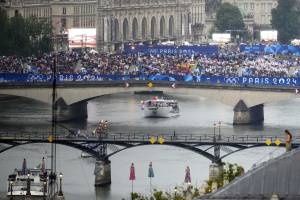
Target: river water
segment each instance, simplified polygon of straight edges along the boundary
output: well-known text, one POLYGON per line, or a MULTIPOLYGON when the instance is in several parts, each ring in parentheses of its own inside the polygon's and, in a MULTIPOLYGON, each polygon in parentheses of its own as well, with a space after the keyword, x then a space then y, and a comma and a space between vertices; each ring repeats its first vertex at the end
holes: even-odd
MULTIPOLYGON (((109 131, 114 133, 159 134, 172 134, 175 130, 177 134, 213 134, 213 122, 221 121, 221 134, 228 135, 283 135, 284 129, 288 129, 295 135, 299 133, 300 127, 298 118, 300 114, 300 97, 275 103, 265 104, 265 121, 263 125, 253 126, 232 126, 233 108, 212 100, 194 96, 172 96, 165 94, 165 98, 177 99, 180 106, 180 115, 175 117, 160 119, 144 118, 140 106, 140 101, 151 98, 151 96, 127 93, 123 94, 109 95, 88 101, 88 120, 61 124, 58 128, 58 134, 63 134, 68 131, 63 127, 79 129, 84 132, 91 132, 102 118, 109 121, 109 131)), ((208 169, 210 161, 202 156, 184 149, 162 145, 151 145, 138 147, 125 150, 111 157, 112 185, 102 188, 94 188, 94 175, 93 175, 95 160, 91 158, 80 158, 81 151, 65 146, 57 145, 57 171, 63 172, 63 190, 67 200, 98 199, 111 200, 128 199, 131 191, 131 183, 129 179, 129 170, 131 162, 135 163, 136 175, 136 181, 134 181, 134 191, 144 194, 149 195, 148 163, 152 160, 155 176, 152 180, 153 188, 171 192, 174 187, 183 184, 186 165, 191 169, 192 184, 199 186, 208 178, 208 169)), ((49 105, 23 98, 8 98, 0 97, 0 131, 51 131, 51 113, 49 105)), ((50 144, 35 144, 33 145, 24 145, 13 148, 0 154, 0 198, 5 196, 7 175, 17 168, 21 168, 22 159, 26 158, 28 167, 35 167, 40 161, 42 157, 46 157, 46 165, 50 169, 50 144)), ((284 153, 284 148, 268 147, 262 147, 242 151, 227 157, 222 161, 241 164, 247 171, 256 163, 256 165, 284 153)))

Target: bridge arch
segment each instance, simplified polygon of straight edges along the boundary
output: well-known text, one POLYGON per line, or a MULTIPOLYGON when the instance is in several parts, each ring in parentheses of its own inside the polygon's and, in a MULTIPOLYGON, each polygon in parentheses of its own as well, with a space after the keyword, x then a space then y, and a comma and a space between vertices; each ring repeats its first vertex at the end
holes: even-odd
MULTIPOLYGON (((170 82, 166 83, 161 83, 159 84, 154 82, 155 87, 151 88, 147 88, 147 83, 141 85, 140 83, 136 85, 131 83, 130 87, 124 87, 124 84, 116 83, 112 83, 108 86, 100 83, 91 87, 85 84, 81 85, 58 87, 57 89, 58 99, 62 98, 67 105, 71 105, 89 100, 100 96, 121 93, 145 91, 162 91, 169 94, 188 95, 200 96, 214 100, 233 107, 242 99, 243 99, 247 106, 250 107, 264 103, 281 101, 297 97, 292 89, 288 90, 271 91, 267 89, 247 88, 240 87, 240 88, 228 86, 216 86, 204 87, 201 85, 192 85, 192 87, 188 84, 183 84, 176 88, 172 88, 170 82), (77 95, 79 90, 81 95, 77 95)), ((49 84, 46 88, 45 86, 39 88, 33 87, 26 87, 22 88, 18 87, 11 87, 1 88, 0 94, 6 95, 10 95, 29 98, 46 103, 51 104, 52 100, 51 94, 53 90, 49 84)))
MULTIPOLYGON (((76 143, 66 142, 63 143, 59 141, 57 141, 56 144, 58 144, 71 147, 85 152, 90 154, 91 155, 96 158, 98 157, 98 152, 94 151, 82 145, 76 143)), ((1 153, 2 153, 15 147, 22 146, 22 145, 35 144, 48 143, 50 142, 46 142, 36 141, 38 142, 34 142, 16 143, 17 142, 13 143, 9 142, 5 143, 6 142, 0 142, 2 143, 12 145, 12 146, 5 148, 1 149, 0 152, 1 153)))
MULTIPOLYGON (((105 160, 114 155, 122 151, 132 148, 144 146, 149 145, 161 145, 159 144, 142 143, 134 145, 129 143, 115 141, 117 142, 106 142, 106 144, 109 144, 122 146, 125 147, 114 152, 109 154, 105 157, 100 157, 98 152, 82 144, 68 141, 61 141, 57 140, 56 143, 62 145, 71 147, 85 152, 98 159, 102 159, 105 160)), ((211 154, 206 151, 209 149, 205 150, 200 149, 195 146, 182 143, 171 143, 167 142, 162 145, 164 145, 181 148, 191 151, 204 157, 212 161, 215 161, 215 157, 211 154)), ((11 145, 11 146, 4 148, 0 149, 0 153, 2 153, 15 147, 31 144, 46 143, 48 143, 48 141, 41 141, 19 142, 21 143, 15 142, 9 142, 1 141, 1 143, 11 145)), ((244 145, 246 146, 231 144, 224 145, 227 146, 236 147, 240 148, 227 154, 219 158, 221 160, 228 156, 233 154, 234 153, 247 149, 261 147, 266 147, 265 144, 259 144, 248 146, 244 145)), ((285 144, 281 144, 278 146, 285 147, 285 144)), ((298 147, 298 145, 294 146, 294 148, 298 147)), ((198 145, 198 146, 202 146, 203 144, 202 145, 198 145)), ((275 147, 275 144, 272 145, 275 147)))
MULTIPOLYGON (((113 142, 106 143, 106 144, 110 144, 119 145, 124 147, 126 147, 110 154, 105 158, 100 158, 98 152, 92 150, 85 146, 79 144, 66 141, 61 141, 57 140, 55 144, 59 144, 75 148, 90 154, 91 155, 96 158, 103 159, 107 159, 112 156, 120 152, 128 149, 131 148, 149 145, 153 145, 154 144, 146 143, 148 144, 143 144, 133 145, 125 143, 113 142)), ((184 144, 177 144, 167 143, 163 145, 165 145, 182 148, 188 150, 192 151, 195 153, 199 154, 212 161, 214 160, 214 156, 202 150, 195 147, 184 144)), ((0 154, 6 151, 15 147, 30 144, 45 143, 49 143, 47 142, 38 141, 36 142, 16 143, 9 143, 1 142, 3 143, 11 145, 13 145, 7 148, 5 148, 0 150, 0 154)))
MULTIPOLYGON (((162 145, 165 145, 175 147, 182 148, 186 150, 188 150, 201 155, 208 159, 212 161, 214 160, 214 156, 209 153, 195 147, 186 145, 187 144, 178 144, 166 143, 162 145)), ((159 145, 157 144, 153 144, 147 143, 149 144, 141 144, 130 146, 126 148, 121 149, 106 156, 108 157, 108 158, 120 152, 128 149, 142 146, 153 145, 159 145)), ((121 145, 117 143, 116 143, 112 143, 110 144, 121 145)))

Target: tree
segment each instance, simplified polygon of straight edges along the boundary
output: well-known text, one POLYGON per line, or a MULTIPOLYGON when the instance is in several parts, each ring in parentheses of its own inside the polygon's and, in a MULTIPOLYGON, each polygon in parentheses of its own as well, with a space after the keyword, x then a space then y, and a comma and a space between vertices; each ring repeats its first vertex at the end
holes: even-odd
POLYGON ((52 35, 52 25, 44 19, 39 19, 35 17, 32 17, 25 19, 19 14, 17 14, 9 20, 6 11, 1 8, 0 9, 0 55, 20 55, 24 56, 33 55, 38 55, 44 53, 50 52, 53 50, 52 35))
POLYGON ((0 55, 4 55, 9 52, 9 46, 10 48, 9 42, 10 44, 9 37, 9 21, 5 10, 4 10, 0 7, 0 40, 0 55))
POLYGON ((11 40, 11 44, 12 50, 14 54, 26 56, 31 54, 31 47, 30 40, 28 34, 26 30, 26 26, 24 18, 19 14, 16 14, 15 16, 11 18, 10 23, 10 28, 9 33, 11 40))
POLYGON ((26 26, 26 32, 27 32, 30 39, 31 45, 31 50, 32 54, 36 54, 46 53, 52 51, 52 44, 51 40, 52 34, 52 27, 50 23, 43 19, 39 19, 33 16, 34 17, 30 17, 25 20, 26 26))
POLYGON ((235 34, 241 31, 244 31, 245 27, 242 15, 238 7, 234 6, 231 4, 227 3, 223 3, 219 8, 217 11, 216 18, 216 22, 215 24, 219 32, 224 32, 227 30, 231 30, 229 31, 235 34))
POLYGON ((271 13, 272 13, 272 19, 271 21, 272 27, 278 31, 278 40, 282 43, 286 44, 290 43, 291 40, 297 38, 295 37, 299 36, 300 30, 299 11, 295 9, 296 5, 296 0, 279 0, 277 8, 274 8, 271 13))

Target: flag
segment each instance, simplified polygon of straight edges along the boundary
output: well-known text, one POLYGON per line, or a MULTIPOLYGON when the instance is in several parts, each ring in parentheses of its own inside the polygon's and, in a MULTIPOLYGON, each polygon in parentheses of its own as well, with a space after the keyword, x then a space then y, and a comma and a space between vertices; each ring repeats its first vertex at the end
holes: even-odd
POLYGON ((130 169, 130 175, 129 180, 133 180, 132 181, 136 179, 135 174, 135 170, 134 165, 132 162, 130 169))
POLYGON ((152 165, 152 162, 150 162, 148 171, 148 175, 150 182, 150 193, 152 196, 152 187, 151 178, 155 177, 154 176, 154 173, 152 165))
POLYGON ((187 166, 186 171, 185 178, 184 182, 187 183, 191 183, 190 169, 189 166, 187 166))
POLYGON ((152 165, 152 163, 151 161, 149 165, 148 176, 149 178, 153 178, 154 177, 154 173, 152 165))
POLYGON ((22 175, 25 175, 27 171, 27 165, 25 157, 22 164, 22 175))
POLYGON ((130 171, 130 175, 129 180, 131 180, 132 182, 132 194, 133 192, 133 182, 136 178, 135 175, 135 170, 134 165, 135 164, 131 163, 130 171))

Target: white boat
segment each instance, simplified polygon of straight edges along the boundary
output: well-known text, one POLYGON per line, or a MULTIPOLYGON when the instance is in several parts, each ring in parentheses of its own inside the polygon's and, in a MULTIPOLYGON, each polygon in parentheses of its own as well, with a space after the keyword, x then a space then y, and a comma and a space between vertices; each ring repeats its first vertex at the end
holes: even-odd
POLYGON ((27 196, 34 197, 40 197, 47 196, 47 175, 49 170, 46 170, 43 163, 41 168, 37 169, 28 169, 26 166, 26 161, 24 158, 22 169, 15 169, 13 173, 8 176, 8 185, 7 196, 13 198, 14 196, 17 197, 27 196))
POLYGON ((165 118, 173 116, 179 114, 179 108, 178 104, 176 100, 172 100, 158 99, 157 97, 150 100, 143 101, 142 104, 142 110, 144 110, 144 116, 147 117, 158 117, 165 118))
POLYGON ((81 156, 82 158, 86 158, 93 157, 91 155, 83 151, 81 152, 81 156))
POLYGON ((7 195, 8 197, 15 196, 24 196, 28 195, 33 196, 38 196, 43 197, 41 196, 47 195, 47 185, 45 185, 47 180, 47 175, 42 174, 40 169, 28 169, 26 173, 27 174, 23 174, 21 169, 16 169, 13 174, 9 175, 8 182, 8 188, 7 195), (27 190, 28 185, 29 183, 30 187, 29 190, 27 190))

